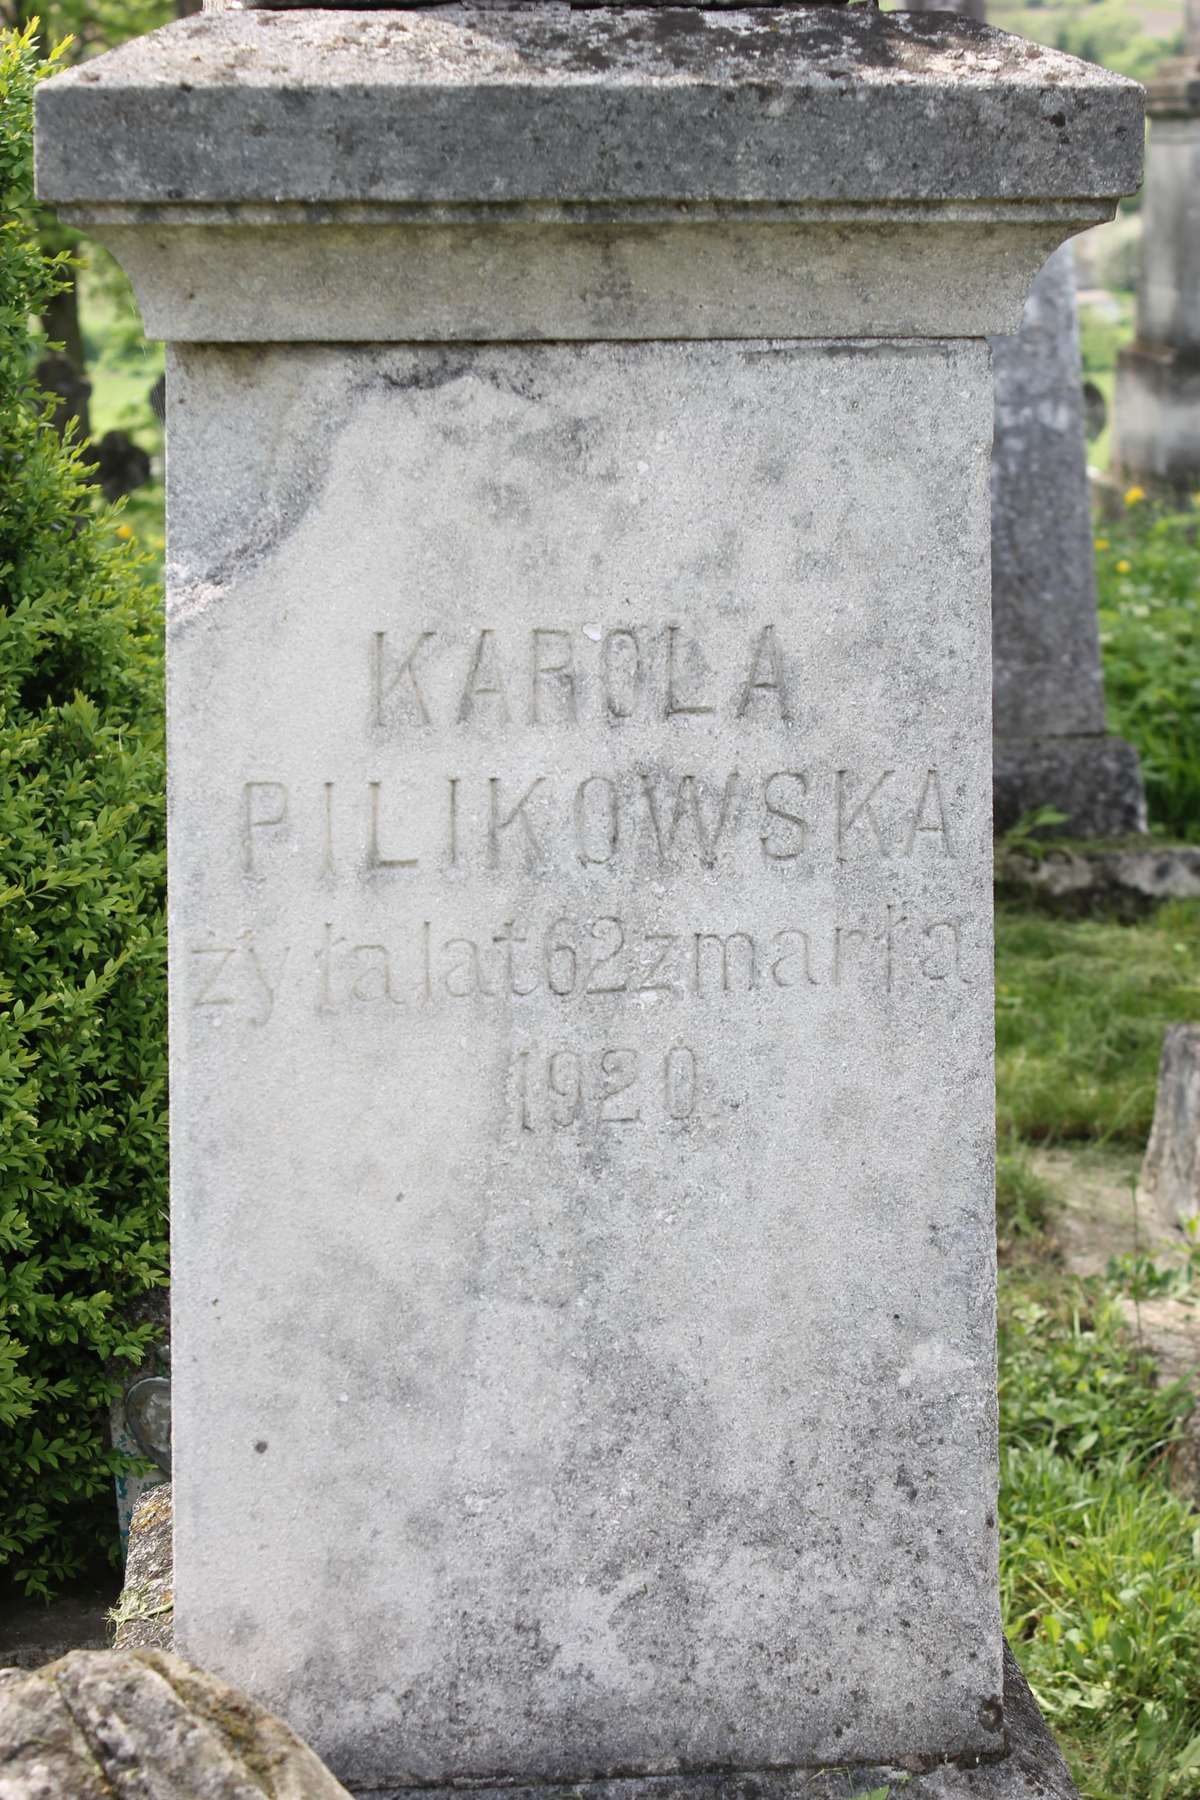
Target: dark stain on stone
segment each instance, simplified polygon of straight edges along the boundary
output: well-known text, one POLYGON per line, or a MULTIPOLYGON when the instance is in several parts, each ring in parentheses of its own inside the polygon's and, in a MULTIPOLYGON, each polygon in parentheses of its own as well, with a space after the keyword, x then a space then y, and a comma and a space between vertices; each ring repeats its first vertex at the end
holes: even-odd
POLYGON ((977 1716, 980 1724, 986 1731, 999 1733, 1003 1728, 1004 1720, 1004 1710, 1002 1700, 997 1696, 991 1696, 981 1701, 977 1710, 977 1716))
POLYGON ((265 1453, 268 1448, 268 1444, 267 1440, 262 1439, 255 1441, 254 1448, 255 1452, 259 1454, 265 1453))
POLYGON ((380 369, 380 381, 388 389, 401 392, 413 391, 422 392, 434 391, 461 379, 470 372, 471 359, 446 353, 434 359, 423 359, 401 370, 386 368, 380 369))

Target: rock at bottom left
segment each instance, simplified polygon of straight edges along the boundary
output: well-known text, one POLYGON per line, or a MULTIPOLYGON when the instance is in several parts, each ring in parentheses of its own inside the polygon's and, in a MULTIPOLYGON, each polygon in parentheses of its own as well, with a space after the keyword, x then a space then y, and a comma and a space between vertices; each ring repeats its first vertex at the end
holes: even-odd
POLYGON ((350 1800, 346 1791, 288 1726, 239 1692, 161 1650, 75 1651, 37 1671, 0 1670, 0 1800, 137 1800, 151 1792, 160 1800, 350 1800))

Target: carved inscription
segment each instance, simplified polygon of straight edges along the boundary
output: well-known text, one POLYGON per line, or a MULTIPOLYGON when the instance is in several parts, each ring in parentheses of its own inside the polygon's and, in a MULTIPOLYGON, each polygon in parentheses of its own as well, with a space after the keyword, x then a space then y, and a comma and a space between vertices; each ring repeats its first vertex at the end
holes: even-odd
POLYGON ((558 912, 545 920, 500 919, 487 931, 457 929, 446 920, 424 919, 382 941, 360 941, 326 921, 319 942, 306 946, 268 942, 248 932, 236 938, 195 943, 190 952, 191 1005, 197 1009, 234 1008, 255 1025, 269 1022, 284 986, 324 1012, 373 1007, 399 1011, 468 1003, 509 1003, 539 997, 576 1009, 602 1004, 639 1011, 651 1002, 717 1003, 738 995, 758 995, 777 1004, 828 988, 887 995, 903 985, 958 985, 980 978, 986 967, 986 940, 967 918, 911 916, 895 904, 877 913, 752 929, 691 926, 671 932, 648 928, 614 913, 581 918, 558 912))
POLYGON ((514 1055, 508 1077, 515 1123, 523 1134, 587 1125, 605 1129, 665 1122, 683 1124, 696 1114, 699 1081, 697 1053, 688 1045, 674 1045, 660 1059, 635 1047, 614 1045, 587 1049, 557 1048, 545 1053, 522 1050, 514 1055))
POLYGON ((796 656, 789 656, 774 622, 750 629, 733 661, 715 657, 699 635, 677 622, 566 627, 547 623, 509 631, 484 624, 457 641, 433 626, 403 633, 381 628, 370 635, 368 666, 371 723, 381 730, 457 725, 532 726, 571 725, 591 719, 610 724, 636 719, 682 720, 717 716, 742 721, 759 717, 789 723, 795 718, 802 681, 796 656))
POLYGON ((684 770, 668 775, 644 769, 589 773, 572 782, 550 771, 517 781, 503 774, 453 775, 418 793, 412 783, 382 776, 360 785, 330 780, 296 794, 281 780, 258 779, 244 783, 237 814, 243 871, 256 880, 270 874, 272 849, 305 852, 309 869, 326 874, 358 869, 380 878, 418 870, 547 871, 571 862, 588 871, 647 866, 663 871, 717 868, 724 859, 785 868, 815 857, 835 865, 929 857, 944 859, 957 855, 957 830, 948 796, 954 784, 936 767, 872 769, 794 767, 765 772, 684 770))
POLYGON ((970 843, 970 790, 961 770, 908 748, 893 758, 830 753, 817 701, 830 672, 807 661, 785 625, 761 621, 720 637, 670 619, 576 624, 381 625, 364 637, 365 720, 346 722, 354 773, 336 756, 310 774, 256 760, 229 799, 229 836, 252 917, 306 883, 323 896, 315 931, 202 931, 188 947, 188 1004, 214 1028, 235 1019, 257 1029, 314 1014, 384 1023, 445 1013, 468 1043, 474 1021, 490 1021, 511 1044, 501 1104, 518 1139, 585 1134, 594 1141, 702 1122, 720 1083, 710 1046, 734 1018, 756 1029, 836 1007, 894 1022, 893 995, 944 1005, 991 973, 988 926, 935 897, 970 843), (659 1020, 672 1037, 648 1048, 647 1023, 659 1020), (622 754, 622 731, 640 725, 636 753, 622 754), (564 1035, 542 1035, 560 1017, 564 1035))

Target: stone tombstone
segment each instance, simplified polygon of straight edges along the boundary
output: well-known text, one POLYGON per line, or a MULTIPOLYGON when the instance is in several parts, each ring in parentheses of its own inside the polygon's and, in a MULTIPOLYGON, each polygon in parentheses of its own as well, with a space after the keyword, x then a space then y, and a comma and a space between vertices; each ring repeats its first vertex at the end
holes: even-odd
MULTIPOLYGON (((995 413, 992 461, 992 638, 993 644, 994 824, 1002 832, 1045 806, 1063 815, 1059 833, 1078 837, 1115 836, 1146 831, 1145 797, 1137 753, 1127 742, 1107 733, 1098 622, 1073 250, 1066 243, 1047 260, 1031 287, 1018 334, 993 340, 995 413)), ((947 8, 909 2, 911 11, 947 10, 983 21, 986 0, 963 0, 947 8)))
POLYGON ((1040 807, 1051 806, 1064 817, 1059 831, 1075 836, 1116 836, 1146 831, 1145 799, 1137 750, 1107 730, 1099 637, 1079 341, 1072 248, 1066 244, 1050 258, 1033 283, 1019 333, 992 341, 995 387, 992 533, 994 794, 996 828, 1003 830, 1040 807))
POLYGON ((184 20, 58 77, 40 90, 40 194, 116 251, 168 356, 176 1608, 179 1650, 283 1714, 358 1792, 622 1778, 622 1792, 685 1791, 728 1773, 1002 1756, 1005 1740, 997 1576, 990 881, 989 334, 1016 329, 1030 279, 1063 237, 1107 216, 1140 175, 1141 92, 1123 79, 964 21, 817 8, 444 8, 383 13, 222 11, 184 20))
POLYGON ((1118 488, 1133 483, 1175 501, 1200 489, 1200 102, 1200 0, 1186 0, 1184 57, 1166 62, 1148 88, 1147 112, 1152 122, 1145 194, 1135 342, 1119 352, 1114 407, 1113 475, 1118 488))

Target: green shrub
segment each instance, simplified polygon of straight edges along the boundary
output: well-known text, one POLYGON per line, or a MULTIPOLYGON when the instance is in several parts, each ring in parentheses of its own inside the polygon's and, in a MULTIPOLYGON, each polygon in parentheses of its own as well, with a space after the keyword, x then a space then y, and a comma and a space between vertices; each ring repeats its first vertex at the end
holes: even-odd
POLYGON ((0 36, 0 844, 0 1252, 0 1563, 26 1592, 48 1594, 78 1573, 115 1534, 112 1478, 123 1462, 107 1445, 107 1411, 120 1368, 142 1360, 151 1328, 128 1323, 133 1301, 165 1278, 165 1079, 163 762, 158 607, 115 514, 93 502, 73 448, 61 446, 30 383, 29 320, 41 311, 58 274, 40 255, 30 225, 30 107, 39 69, 28 34, 0 36))

